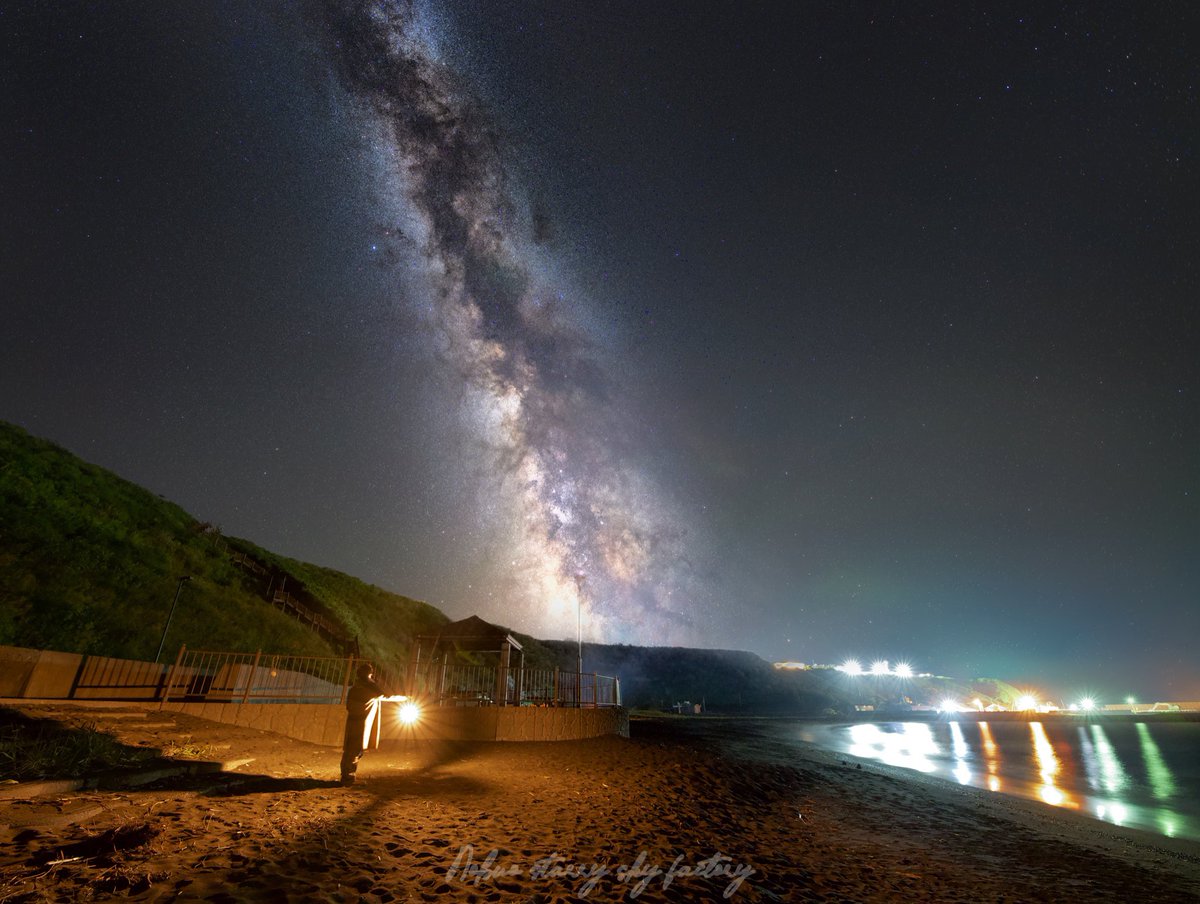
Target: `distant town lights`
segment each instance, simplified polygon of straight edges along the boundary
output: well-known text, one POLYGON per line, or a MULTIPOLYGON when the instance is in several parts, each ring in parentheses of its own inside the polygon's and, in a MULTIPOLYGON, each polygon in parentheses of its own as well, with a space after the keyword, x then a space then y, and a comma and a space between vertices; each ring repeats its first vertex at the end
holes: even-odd
POLYGON ((1080 709, 1085 712, 1089 712, 1095 709, 1096 705, 1094 699, 1088 697, 1082 699, 1079 704, 1080 709))
MULTIPOLYGON (((874 676, 892 676, 900 678, 913 678, 915 674, 910 664, 905 662, 898 663, 892 668, 887 660, 877 660, 872 663, 869 670, 865 670, 860 662, 855 659, 848 659, 835 668, 847 675, 857 676, 867 674, 874 676)), ((930 677, 923 673, 920 677, 930 677)))

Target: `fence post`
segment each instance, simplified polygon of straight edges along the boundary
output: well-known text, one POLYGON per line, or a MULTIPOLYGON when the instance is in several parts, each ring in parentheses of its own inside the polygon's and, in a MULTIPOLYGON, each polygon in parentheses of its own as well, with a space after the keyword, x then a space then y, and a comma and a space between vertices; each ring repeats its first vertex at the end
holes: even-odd
POLYGON ((169 698, 177 670, 179 669, 186 650, 186 644, 182 644, 177 655, 177 659, 168 672, 167 682, 165 686, 160 704, 160 711, 169 698))
POLYGON ((620 689, 620 684, 619 677, 614 677, 615 699, 615 705, 619 707, 622 705, 620 689))
POLYGON ((253 681, 256 674, 262 653, 261 649, 256 651, 255 657, 251 666, 250 672, 246 680, 246 689, 241 702, 246 703, 249 698, 253 681))
POLYGON ((553 705, 557 707, 561 705, 561 702, 559 698, 559 671, 557 666, 556 666, 553 673, 553 690, 552 697, 553 705))
POLYGON ((354 669, 355 656, 352 653, 347 660, 347 666, 344 678, 341 698, 338 705, 344 705, 346 700, 351 679, 354 669))

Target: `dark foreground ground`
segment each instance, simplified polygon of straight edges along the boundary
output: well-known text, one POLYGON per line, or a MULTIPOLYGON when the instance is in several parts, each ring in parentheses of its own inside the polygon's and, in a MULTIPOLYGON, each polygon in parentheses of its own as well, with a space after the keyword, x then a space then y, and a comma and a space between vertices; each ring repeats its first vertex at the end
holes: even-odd
POLYGON ((170 778, 146 787, 0 800, 0 902, 128 898, 150 901, 682 901, 730 899, 744 901, 1200 901, 1200 846, 1117 829, 1039 805, 859 765, 814 751, 780 760, 746 742, 737 723, 693 720, 634 721, 633 738, 560 743, 403 745, 368 753, 354 788, 336 785, 339 751, 177 715, 133 709, 102 711, 24 709, 72 725, 95 722, 124 744, 217 761, 253 758, 232 772, 170 778))

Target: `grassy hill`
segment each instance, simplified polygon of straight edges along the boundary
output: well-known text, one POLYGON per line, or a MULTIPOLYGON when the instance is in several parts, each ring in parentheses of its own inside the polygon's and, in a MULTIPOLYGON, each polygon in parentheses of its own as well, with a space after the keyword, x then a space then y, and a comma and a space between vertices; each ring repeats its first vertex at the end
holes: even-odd
POLYGON ((169 502, 12 425, 0 422, 0 644, 153 660, 170 605, 182 574, 193 577, 183 588, 163 656, 173 657, 182 642, 194 648, 240 651, 264 650, 328 656, 342 653, 332 643, 267 602, 263 577, 233 563, 232 552, 244 548, 288 576, 297 595, 330 615, 348 637, 358 636, 363 654, 389 664, 405 661, 411 636, 447 622, 436 608, 383 590, 334 571, 276 556, 247 542, 226 537, 169 502))
MULTIPOLYGON (((153 660, 179 577, 188 574, 163 655, 172 659, 182 643, 201 649, 328 656, 344 654, 348 641, 356 641, 360 654, 394 669, 406 661, 413 636, 434 632, 449 619, 433 606, 389 592, 334 570, 280 556, 245 540, 226 537, 169 502, 16 427, 0 421, 0 644, 153 660), (332 629, 320 634, 268 602, 280 591, 332 629)), ((626 705, 664 710, 684 701, 703 702, 710 712, 800 714, 849 713, 861 702, 883 707, 909 699, 934 704, 944 697, 1011 703, 1019 692, 1004 683, 984 678, 964 684, 947 679, 850 679, 833 669, 783 673, 755 654, 739 651, 590 644, 583 645, 585 670, 619 677, 626 705)), ((568 641, 543 641, 514 632, 524 647, 527 667, 576 669, 577 645, 568 641)))

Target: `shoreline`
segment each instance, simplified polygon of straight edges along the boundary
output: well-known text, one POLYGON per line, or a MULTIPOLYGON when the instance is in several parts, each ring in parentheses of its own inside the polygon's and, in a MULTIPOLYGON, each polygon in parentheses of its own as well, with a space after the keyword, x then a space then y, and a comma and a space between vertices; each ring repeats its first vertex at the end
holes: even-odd
MULTIPOLYGON (((1079 814, 1039 812, 1033 804, 898 771, 808 747, 786 762, 754 758, 733 722, 635 719, 631 737, 562 742, 396 743, 367 753, 353 788, 337 786, 339 750, 192 718, 151 722, 125 717, 110 727, 123 743, 161 745, 186 733, 191 746, 254 760, 220 775, 173 778, 145 788, 0 802, 0 897, 21 901, 101 899, 255 901, 540 901, 880 901, 1200 901, 1200 847, 1188 844, 1174 851, 1128 830, 1101 829, 1079 814)), ((93 717, 62 711, 57 719, 93 717)))

